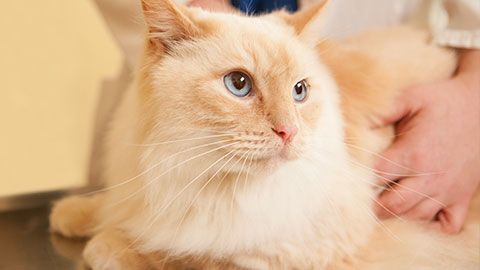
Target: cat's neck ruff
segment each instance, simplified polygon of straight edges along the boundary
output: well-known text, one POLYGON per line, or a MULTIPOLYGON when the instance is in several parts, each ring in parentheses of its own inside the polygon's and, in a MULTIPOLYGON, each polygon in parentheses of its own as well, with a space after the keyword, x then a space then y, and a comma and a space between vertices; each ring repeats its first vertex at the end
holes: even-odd
MULTIPOLYGON (((133 237, 142 236, 143 249, 150 252, 161 249, 174 251, 179 254, 193 254, 197 255, 208 254, 220 258, 234 254, 241 250, 271 250, 282 249, 286 246, 297 246, 321 252, 324 256, 312 254, 310 260, 330 259, 340 254, 345 255, 353 252, 355 247, 363 243, 371 225, 371 217, 368 212, 370 208, 370 189, 359 179, 353 179, 352 174, 358 177, 362 177, 346 164, 336 163, 336 157, 330 156, 329 163, 322 164, 320 159, 307 160, 301 159, 286 165, 270 176, 260 179, 251 178, 248 182, 257 182, 246 187, 243 181, 238 184, 233 201, 231 188, 223 191, 230 194, 213 197, 211 190, 204 195, 198 196, 198 186, 193 190, 186 190, 165 214, 160 214, 162 206, 151 208, 136 226, 129 229, 133 237), (188 213, 186 207, 193 206, 194 210, 188 213), (149 223, 157 217, 157 223, 149 223)), ((233 182, 237 179, 233 176, 224 180, 233 182)), ((199 183, 207 181, 205 176, 199 183)), ((309 253, 305 251, 307 258, 309 253)))
MULTIPOLYGON (((287 162, 274 172, 262 178, 250 176, 241 182, 234 173, 222 180, 231 183, 238 181, 235 192, 230 188, 223 190, 223 195, 215 195, 210 187, 200 190, 207 180, 218 181, 218 177, 211 179, 214 169, 200 176, 206 163, 215 161, 207 158, 195 160, 166 173, 175 164, 182 162, 187 156, 181 155, 144 175, 136 182, 144 199, 136 200, 135 212, 118 209, 119 213, 123 211, 126 221, 121 226, 133 239, 137 239, 145 253, 168 249, 176 254, 209 255, 220 258, 236 253, 240 250, 262 250, 280 253, 287 252, 289 246, 305 247, 298 260, 325 260, 319 263, 325 264, 335 257, 353 253, 356 247, 364 242, 372 226, 371 202, 372 192, 369 183, 371 176, 363 173, 350 165, 346 148, 343 142, 342 120, 337 106, 335 91, 330 91, 332 101, 327 103, 318 131, 318 139, 301 159, 287 162), (196 178, 195 182, 189 186, 190 181, 196 178), (318 256, 319 251, 325 256, 318 256)), ((136 96, 130 92, 117 113, 127 122, 115 124, 112 134, 120 134, 124 137, 134 138, 133 131, 137 123, 131 115, 138 113, 136 96)), ((133 164, 142 158, 142 152, 125 153, 126 149, 114 148, 110 156, 131 156, 133 164)), ((133 173, 138 174, 159 162, 164 156, 160 155, 156 158, 150 158, 143 168, 133 173)), ((116 168, 115 173, 121 176, 123 168, 116 168)))

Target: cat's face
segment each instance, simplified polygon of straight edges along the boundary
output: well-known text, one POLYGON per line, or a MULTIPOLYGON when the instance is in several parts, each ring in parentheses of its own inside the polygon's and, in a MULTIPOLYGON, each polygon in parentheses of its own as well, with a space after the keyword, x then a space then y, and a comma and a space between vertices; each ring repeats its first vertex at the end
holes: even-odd
MULTIPOLYGON (((328 75, 319 64, 314 48, 297 35, 295 28, 290 26, 278 15, 250 18, 235 15, 213 14, 197 10, 180 11, 159 1, 158 5, 143 7, 153 9, 163 16, 162 23, 156 16, 147 17, 154 39, 147 48, 150 61, 146 67, 151 87, 142 94, 156 110, 150 126, 162 125, 158 132, 175 139, 207 137, 221 142, 225 147, 218 151, 238 159, 248 159, 260 164, 276 164, 301 157, 315 138, 326 99, 325 79, 328 75), (169 30, 163 30, 156 23, 168 24, 169 30)), ((189 141, 191 146, 205 141, 189 141)), ((221 144, 212 144, 211 148, 216 148, 221 144)))

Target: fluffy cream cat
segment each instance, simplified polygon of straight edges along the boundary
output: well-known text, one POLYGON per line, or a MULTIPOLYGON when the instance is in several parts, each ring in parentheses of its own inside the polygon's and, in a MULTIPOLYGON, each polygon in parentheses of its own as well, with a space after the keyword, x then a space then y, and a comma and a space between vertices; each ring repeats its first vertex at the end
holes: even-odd
POLYGON ((177 7, 168 0, 143 0, 143 10, 149 30, 142 64, 133 87, 126 93, 111 125, 104 177, 108 187, 97 195, 65 198, 55 205, 51 215, 51 230, 70 237, 92 237, 84 251, 84 259, 94 269, 373 269, 477 269, 479 262, 479 218, 472 216, 461 234, 449 237, 427 229, 425 225, 397 220, 380 222, 373 214, 372 207, 378 190, 375 186, 375 175, 371 169, 373 156, 391 141, 391 130, 370 130, 376 115, 386 111, 400 89, 410 85, 449 77, 455 69, 456 59, 453 52, 427 44, 427 34, 405 27, 366 34, 339 44, 318 37, 323 2, 293 15, 282 12, 256 17, 248 17, 237 14, 210 13, 199 9, 177 7))

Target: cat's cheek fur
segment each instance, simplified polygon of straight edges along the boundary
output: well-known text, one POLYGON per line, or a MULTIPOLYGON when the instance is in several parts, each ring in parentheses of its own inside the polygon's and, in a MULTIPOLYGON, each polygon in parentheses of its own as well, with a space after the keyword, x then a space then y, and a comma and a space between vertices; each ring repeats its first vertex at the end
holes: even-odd
MULTIPOLYGON (((164 255, 188 259, 198 269, 350 269, 386 269, 392 266, 390 257, 400 254, 407 260, 417 258, 412 252, 424 252, 416 265, 427 264, 426 269, 454 269, 450 267, 436 268, 438 258, 443 258, 451 242, 461 250, 462 241, 430 234, 418 239, 419 226, 401 224, 378 227, 371 207, 375 197, 373 187, 374 176, 370 169, 361 168, 358 163, 372 164, 363 151, 376 153, 381 145, 377 132, 369 129, 367 118, 376 112, 384 112, 401 86, 449 76, 453 70, 454 62, 446 51, 427 45, 421 37, 407 38, 413 30, 394 31, 387 36, 374 34, 379 40, 371 50, 372 36, 365 38, 367 45, 348 43, 362 49, 358 52, 350 46, 330 45, 319 53, 310 49, 296 37, 293 28, 266 17, 247 17, 190 10, 183 15, 168 1, 144 1, 144 8, 157 8, 146 12, 147 21, 155 32, 149 39, 142 68, 133 87, 126 92, 112 122, 108 139, 104 175, 108 191, 101 195, 101 203, 93 203, 87 198, 62 200, 56 205, 52 215, 52 229, 67 235, 94 235, 83 255, 96 268, 103 268, 108 259, 127 247, 130 253, 107 266, 138 270, 164 255), (225 179, 214 178, 212 184, 207 185, 221 165, 226 152, 195 148, 211 141, 197 138, 213 134, 203 130, 188 133, 181 129, 224 129, 233 123, 235 128, 247 131, 260 128, 279 140, 271 129, 273 123, 284 118, 300 126, 298 159, 283 161, 273 168, 253 166, 250 173, 237 174, 249 164, 240 162, 234 173, 225 173, 225 179), (226 72, 240 65, 249 70, 255 78, 259 99, 249 107, 222 92, 220 68, 226 72), (292 85, 305 78, 311 79, 312 92, 305 104, 294 104, 291 97, 292 85), (410 245, 393 241, 383 242, 391 228, 410 245), (345 134, 362 149, 362 155, 347 148, 345 134), (72 201, 83 206, 68 212, 72 201), (342 102, 332 75, 341 86, 342 102), (163 57, 152 47, 152 43, 162 49, 163 57), (332 73, 320 64, 320 55, 332 73), (209 36, 200 33, 207 25, 209 36), (403 57, 415 53, 423 57, 403 57), (188 139, 172 144, 171 140, 188 139), (92 219, 81 217, 86 212, 92 219), (96 221, 92 225, 84 220, 96 221), (422 250, 428 245, 429 252, 422 250)), ((477 255, 452 253, 446 265, 450 265, 457 258, 470 258, 468 268, 479 260, 477 255)), ((308 13, 298 13, 300 27, 308 13)), ((470 250, 478 249, 478 243, 472 241, 470 250)))
MULTIPOLYGON (((163 207, 186 185, 181 179, 194 179, 204 164, 213 162, 204 159, 190 163, 187 170, 176 171, 155 180, 154 185, 147 185, 150 181, 172 166, 175 162, 168 163, 142 176, 143 184, 135 188, 143 189, 139 196, 146 199, 131 200, 127 207, 121 206, 106 211, 102 219, 112 225, 117 222, 131 239, 138 239, 142 253, 149 253, 161 250, 174 250, 179 254, 208 254, 217 259, 234 256, 240 251, 250 255, 242 257, 256 256, 267 261, 289 255, 292 265, 325 265, 341 254, 350 253, 367 238, 371 216, 367 211, 371 207, 365 204, 365 212, 350 207, 364 204, 371 192, 368 185, 362 182, 356 184, 351 174, 356 175, 348 163, 346 149, 343 143, 343 134, 342 117, 338 107, 339 100, 336 85, 325 70, 319 81, 318 97, 321 101, 320 105, 312 109, 321 116, 311 125, 315 127, 315 138, 325 138, 312 141, 299 160, 288 162, 268 177, 261 179, 248 179, 248 190, 246 191, 242 180, 236 193, 236 206, 231 208, 232 195, 219 196, 214 203, 216 207, 212 208, 211 196, 200 196, 195 203, 197 207, 197 211, 184 218, 184 204, 189 202, 196 194, 199 187, 192 186, 192 191, 187 190, 173 203, 168 211, 162 212, 163 207), (357 227, 345 221, 352 219, 358 220, 357 227), (337 207, 324 207, 333 204, 337 207), (148 203, 146 208, 144 202, 148 203)), ((119 189, 109 195, 111 204, 130 196, 128 189, 119 189)), ((126 93, 131 97, 120 109, 132 113, 136 112, 134 93, 126 93)), ((148 162, 141 165, 144 169, 154 166, 165 157, 149 158, 144 157, 139 159, 148 162)), ((112 155, 135 156, 138 153, 124 152, 112 155)), ((116 173, 123 168, 109 170, 116 173)), ((119 129, 111 134, 122 134, 119 129)), ((113 152, 122 151, 116 146, 113 152)), ((121 175, 132 175, 124 171, 121 175)), ((153 152, 146 150, 143 155, 153 152)), ((365 181, 372 177, 367 175, 365 181)), ((138 123, 130 122, 134 126, 138 123)))

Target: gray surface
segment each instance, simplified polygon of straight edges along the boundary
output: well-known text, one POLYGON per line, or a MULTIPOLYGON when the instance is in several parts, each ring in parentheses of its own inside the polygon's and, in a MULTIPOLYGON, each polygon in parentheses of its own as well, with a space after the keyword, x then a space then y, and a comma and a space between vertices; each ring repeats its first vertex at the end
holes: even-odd
POLYGON ((84 245, 84 241, 79 239, 78 240, 66 239, 60 236, 50 234, 48 227, 48 219, 49 207, 42 207, 38 208, 13 211, 0 213, 0 270, 47 270, 84 269, 81 263, 76 262, 81 256, 81 252, 84 245))

